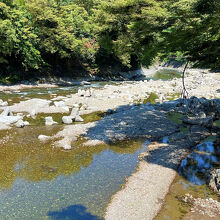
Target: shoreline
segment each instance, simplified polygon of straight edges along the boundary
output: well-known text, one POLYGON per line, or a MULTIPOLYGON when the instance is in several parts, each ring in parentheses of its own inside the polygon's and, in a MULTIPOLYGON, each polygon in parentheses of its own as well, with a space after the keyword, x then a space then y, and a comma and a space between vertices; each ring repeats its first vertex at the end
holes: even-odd
POLYGON ((171 186, 177 174, 177 169, 181 161, 189 152, 191 147, 195 146, 199 142, 209 135, 205 129, 198 136, 198 131, 187 135, 186 138, 189 141, 182 140, 174 141, 178 143, 163 144, 158 142, 154 143, 151 151, 151 142, 148 146, 149 150, 140 154, 140 160, 136 170, 127 180, 120 190, 113 195, 106 209, 105 218, 107 220, 112 220, 116 219, 125 220, 131 220, 154 219, 160 211, 163 206, 166 196, 169 192, 171 186), (190 137, 194 140, 190 142, 190 137))

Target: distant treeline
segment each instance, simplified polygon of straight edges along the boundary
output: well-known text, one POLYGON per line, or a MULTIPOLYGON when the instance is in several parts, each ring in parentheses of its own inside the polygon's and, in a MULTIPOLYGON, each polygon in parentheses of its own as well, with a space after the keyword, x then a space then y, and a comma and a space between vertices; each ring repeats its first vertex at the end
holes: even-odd
POLYGON ((129 68, 135 65, 149 65, 156 60, 165 60, 171 57, 182 58, 182 57, 202 66, 215 69, 220 68, 220 0, 0 0, 0 74, 8 74, 16 70, 25 71, 36 71, 43 72, 54 67, 68 69, 79 67, 88 71, 93 74, 99 71, 99 66, 104 65, 109 65, 115 62, 125 67, 129 68))

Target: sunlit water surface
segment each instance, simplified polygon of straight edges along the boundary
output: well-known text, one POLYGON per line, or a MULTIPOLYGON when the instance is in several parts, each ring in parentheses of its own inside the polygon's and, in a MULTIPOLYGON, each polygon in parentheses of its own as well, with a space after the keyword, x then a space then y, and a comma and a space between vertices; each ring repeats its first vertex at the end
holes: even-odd
POLYGON ((21 129, 14 129, 6 133, 1 131, 0 138, 0 206, 0 219, 98 219, 102 217, 106 207, 112 195, 120 189, 121 185, 125 183, 125 178, 134 172, 138 163, 138 156, 146 147, 141 140, 130 142, 124 142, 113 146, 103 145, 92 147, 73 146, 72 150, 67 152, 59 148, 55 148, 52 143, 43 144, 39 142, 37 138, 39 134, 51 135, 62 129, 62 126, 54 126, 50 127, 40 126, 32 126, 21 129))

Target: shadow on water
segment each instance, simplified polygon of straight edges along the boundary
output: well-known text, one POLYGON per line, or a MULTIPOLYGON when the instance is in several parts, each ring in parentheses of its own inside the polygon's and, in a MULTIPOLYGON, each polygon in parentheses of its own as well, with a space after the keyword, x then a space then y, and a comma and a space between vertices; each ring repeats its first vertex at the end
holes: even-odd
POLYGON ((87 208, 82 205, 73 205, 71 206, 70 206, 61 210, 62 211, 52 211, 48 212, 48 216, 49 216, 51 220, 101 220, 101 218, 97 216, 93 215, 86 210, 86 209, 87 208))

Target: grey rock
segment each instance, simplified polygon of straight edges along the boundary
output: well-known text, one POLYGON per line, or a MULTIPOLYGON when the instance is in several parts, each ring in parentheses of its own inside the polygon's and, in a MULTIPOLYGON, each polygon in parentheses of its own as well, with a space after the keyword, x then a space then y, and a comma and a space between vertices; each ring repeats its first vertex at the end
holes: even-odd
POLYGON ((213 118, 210 116, 205 117, 207 118, 195 117, 190 117, 185 115, 185 116, 182 117, 183 122, 188 124, 195 125, 199 125, 207 127, 211 127, 213 123, 213 118))
POLYGON ((91 82, 86 81, 82 81, 81 83, 80 81, 80 85, 91 85, 91 82))

